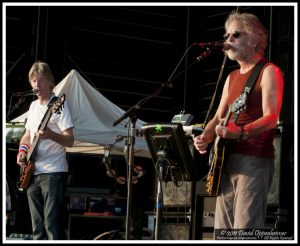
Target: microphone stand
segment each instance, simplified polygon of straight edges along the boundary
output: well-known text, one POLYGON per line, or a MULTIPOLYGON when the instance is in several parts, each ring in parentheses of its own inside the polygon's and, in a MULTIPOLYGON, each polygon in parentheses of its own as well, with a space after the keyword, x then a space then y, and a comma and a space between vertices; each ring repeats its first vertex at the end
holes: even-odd
POLYGON ((22 93, 21 93, 19 101, 12 107, 14 108, 11 108, 11 105, 12 99, 14 96, 18 96, 19 94, 20 93, 15 93, 11 95, 10 99, 10 103, 8 113, 7 111, 6 121, 8 122, 9 117, 20 105, 22 103, 25 101, 25 97, 27 96, 36 95, 34 94, 33 93, 39 91, 37 90, 32 90, 32 93, 26 94, 22 93))
POLYGON ((131 213, 132 189, 132 173, 134 165, 133 160, 134 162, 134 150, 135 136, 136 132, 135 129, 136 121, 137 119, 136 114, 130 116, 130 126, 129 135, 127 141, 127 146, 129 146, 129 147, 127 151, 128 155, 128 165, 127 188, 128 192, 127 193, 127 206, 126 227, 126 234, 125 236, 126 240, 130 240, 131 217, 131 213))
POLYGON ((20 104, 24 102, 25 101, 25 97, 23 95, 19 100, 13 107, 13 108, 10 109, 10 107, 7 113, 6 119, 7 123, 9 120, 8 120, 10 115, 20 106, 20 104))
POLYGON ((164 160, 166 156, 166 152, 165 151, 161 151, 157 153, 158 160, 157 162, 158 166, 156 170, 157 172, 157 186, 156 205, 156 214, 154 239, 157 240, 159 240, 161 235, 160 232, 161 221, 163 210, 162 211, 163 205, 163 194, 162 190, 163 172, 163 166, 164 160))
MULTIPOLYGON (((135 105, 132 107, 113 123, 113 127, 117 125, 122 121, 129 117, 130 119, 130 128, 128 136, 127 145, 129 146, 127 151, 128 155, 128 167, 127 190, 127 206, 126 225, 126 229, 125 240, 130 240, 131 216, 131 211, 132 189, 132 178, 134 154, 134 146, 135 142, 136 130, 137 112, 141 107, 141 106, 147 102, 152 98, 156 96, 166 87, 171 88, 173 87, 171 83, 173 81, 183 72, 187 69, 182 70, 177 76, 173 77, 179 66, 181 62, 186 55, 190 48, 195 45, 191 45, 185 52, 169 78, 166 82, 163 83, 161 87, 160 87, 149 96, 141 100, 135 105)), ((200 61, 205 57, 211 53, 206 51, 196 59, 200 61)), ((161 223, 157 221, 157 227, 161 223)), ((158 199, 160 202, 161 195, 158 199)), ((157 194, 160 195, 160 190, 157 194)), ((192 65, 196 64, 195 61, 192 65)), ((156 232, 158 230, 156 227, 156 232)))
POLYGON ((117 120, 113 123, 113 126, 115 126, 128 117, 129 117, 130 121, 129 134, 128 133, 127 143, 126 143, 128 147, 127 150, 127 154, 128 162, 127 160, 128 165, 127 174, 127 204, 126 225, 125 240, 130 240, 131 217, 131 212, 132 190, 132 175, 134 163, 133 164, 134 158, 134 148, 136 132, 136 127, 137 115, 136 111, 140 108, 140 106, 154 96, 158 94, 159 94, 162 89, 161 87, 160 89, 156 91, 153 95, 153 96, 148 97, 138 103, 132 107, 126 112, 117 120))

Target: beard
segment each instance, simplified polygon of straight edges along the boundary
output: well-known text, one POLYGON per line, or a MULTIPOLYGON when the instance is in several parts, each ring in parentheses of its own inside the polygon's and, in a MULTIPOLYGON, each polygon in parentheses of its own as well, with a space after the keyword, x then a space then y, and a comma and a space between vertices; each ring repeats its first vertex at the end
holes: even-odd
POLYGON ((234 61, 241 60, 245 60, 249 55, 245 54, 245 51, 238 48, 233 47, 232 49, 231 47, 231 49, 227 51, 227 54, 229 59, 234 61))

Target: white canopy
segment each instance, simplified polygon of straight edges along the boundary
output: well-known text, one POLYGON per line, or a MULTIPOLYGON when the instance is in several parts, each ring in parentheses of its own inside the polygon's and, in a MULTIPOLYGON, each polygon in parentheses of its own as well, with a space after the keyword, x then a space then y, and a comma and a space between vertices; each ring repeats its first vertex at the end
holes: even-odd
MULTIPOLYGON (((115 105, 89 84, 76 70, 72 70, 53 90, 58 97, 65 93, 66 99, 70 106, 75 127, 74 128, 75 145, 71 148, 67 148, 68 152, 92 153, 99 154, 103 154, 106 145, 113 144, 116 135, 127 136, 129 124, 126 125, 129 119, 124 120, 114 127, 113 128, 113 123, 124 115, 125 111, 115 105)), ((136 137, 134 147, 135 155, 139 156, 150 157, 150 155, 146 141, 140 137, 136 137)), ((111 154, 123 154, 125 145, 124 141, 120 141, 115 146, 111 152, 111 154)), ((17 122, 15 123, 25 122, 27 117, 28 111, 10 122, 17 122)), ((145 121, 137 120, 136 125, 136 129, 140 130, 145 121)))

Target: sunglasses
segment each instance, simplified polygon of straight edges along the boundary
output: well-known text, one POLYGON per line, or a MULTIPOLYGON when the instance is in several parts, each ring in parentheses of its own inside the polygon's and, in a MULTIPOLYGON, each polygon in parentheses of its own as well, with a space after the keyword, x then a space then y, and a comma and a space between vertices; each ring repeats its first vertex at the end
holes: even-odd
POLYGON ((231 36, 232 36, 236 39, 238 39, 242 33, 243 32, 236 31, 233 33, 227 33, 223 35, 223 37, 225 41, 231 36))

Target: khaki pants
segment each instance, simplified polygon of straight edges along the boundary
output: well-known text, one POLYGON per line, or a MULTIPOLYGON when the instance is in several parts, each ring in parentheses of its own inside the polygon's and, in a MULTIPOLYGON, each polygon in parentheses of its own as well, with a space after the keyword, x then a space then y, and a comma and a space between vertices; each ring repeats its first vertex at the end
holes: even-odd
POLYGON ((223 166, 223 173, 221 183, 221 194, 217 197, 215 219, 215 229, 251 229, 255 228, 260 229, 264 228, 266 216, 268 192, 272 181, 274 169, 274 161, 269 159, 261 158, 253 156, 238 154, 234 153, 229 155, 223 166))

